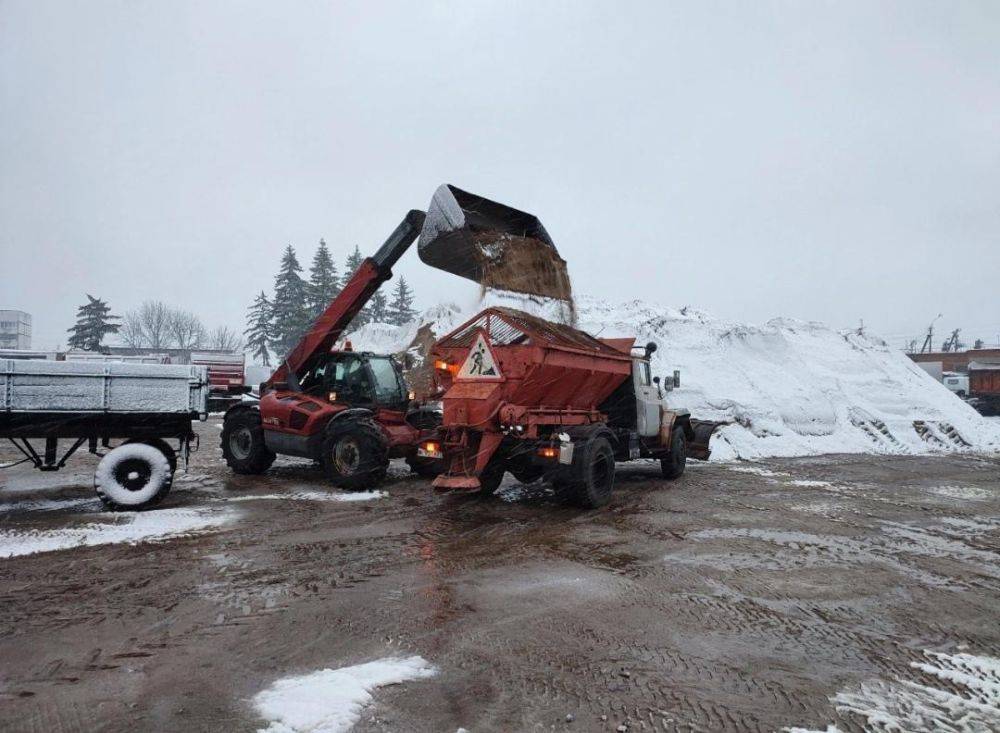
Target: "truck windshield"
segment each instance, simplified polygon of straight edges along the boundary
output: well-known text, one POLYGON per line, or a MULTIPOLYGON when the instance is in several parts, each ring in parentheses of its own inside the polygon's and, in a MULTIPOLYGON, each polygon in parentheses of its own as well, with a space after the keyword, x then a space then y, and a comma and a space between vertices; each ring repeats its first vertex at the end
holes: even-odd
POLYGON ((376 402, 384 405, 398 404, 406 401, 405 388, 391 359, 384 357, 369 358, 368 363, 375 381, 374 389, 376 402))

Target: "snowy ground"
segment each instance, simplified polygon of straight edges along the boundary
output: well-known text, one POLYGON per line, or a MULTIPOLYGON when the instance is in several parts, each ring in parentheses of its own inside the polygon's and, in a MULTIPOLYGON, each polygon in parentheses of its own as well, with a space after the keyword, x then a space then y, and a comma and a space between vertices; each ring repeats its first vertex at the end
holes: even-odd
MULTIPOLYGON (((681 371, 681 387, 668 397, 672 404, 689 408, 695 417, 730 422, 712 437, 713 460, 847 453, 920 454, 969 450, 995 452, 1000 450, 1000 422, 982 417, 908 359, 874 335, 835 331, 819 323, 777 318, 761 326, 722 321, 700 311, 658 306, 636 301, 619 305, 584 296, 577 300, 578 327, 602 338, 634 336, 640 345, 653 340, 660 346, 653 359, 653 372, 667 378, 676 369, 681 371)), ((492 292, 481 305, 462 307, 442 305, 423 313, 418 321, 403 327, 373 323, 351 337, 356 347, 386 353, 402 352, 410 345, 420 324, 429 324, 436 335, 443 335, 489 304, 509 305, 552 317, 551 304, 492 292)))

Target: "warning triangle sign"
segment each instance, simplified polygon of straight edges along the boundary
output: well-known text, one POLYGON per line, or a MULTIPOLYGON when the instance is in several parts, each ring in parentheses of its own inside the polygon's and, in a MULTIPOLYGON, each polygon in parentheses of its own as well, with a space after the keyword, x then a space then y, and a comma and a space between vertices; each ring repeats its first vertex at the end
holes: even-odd
POLYGON ((482 332, 477 335, 469 354, 458 373, 456 378, 471 379, 497 379, 502 376, 492 352, 482 332))

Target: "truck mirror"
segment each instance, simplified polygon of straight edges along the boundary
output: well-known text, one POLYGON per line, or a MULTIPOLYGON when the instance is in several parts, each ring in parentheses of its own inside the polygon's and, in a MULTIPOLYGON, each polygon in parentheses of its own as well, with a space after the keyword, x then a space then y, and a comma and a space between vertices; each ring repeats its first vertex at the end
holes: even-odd
POLYGON ((674 388, 680 388, 680 370, 674 370, 673 375, 673 384, 674 388))
POLYGON ((654 376, 653 379, 654 385, 655 383, 658 387, 661 381, 661 380, 659 376, 654 376))

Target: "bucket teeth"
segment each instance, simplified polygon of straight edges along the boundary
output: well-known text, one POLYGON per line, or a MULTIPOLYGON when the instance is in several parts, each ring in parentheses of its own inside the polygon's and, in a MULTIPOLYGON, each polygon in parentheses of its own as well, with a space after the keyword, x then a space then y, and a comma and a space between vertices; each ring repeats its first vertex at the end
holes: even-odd
POLYGON ((571 288, 566 263, 560 256, 541 222, 533 215, 445 184, 437 189, 430 203, 418 243, 418 253, 422 261, 433 267, 474 281, 486 287, 566 300, 572 300, 571 288))

